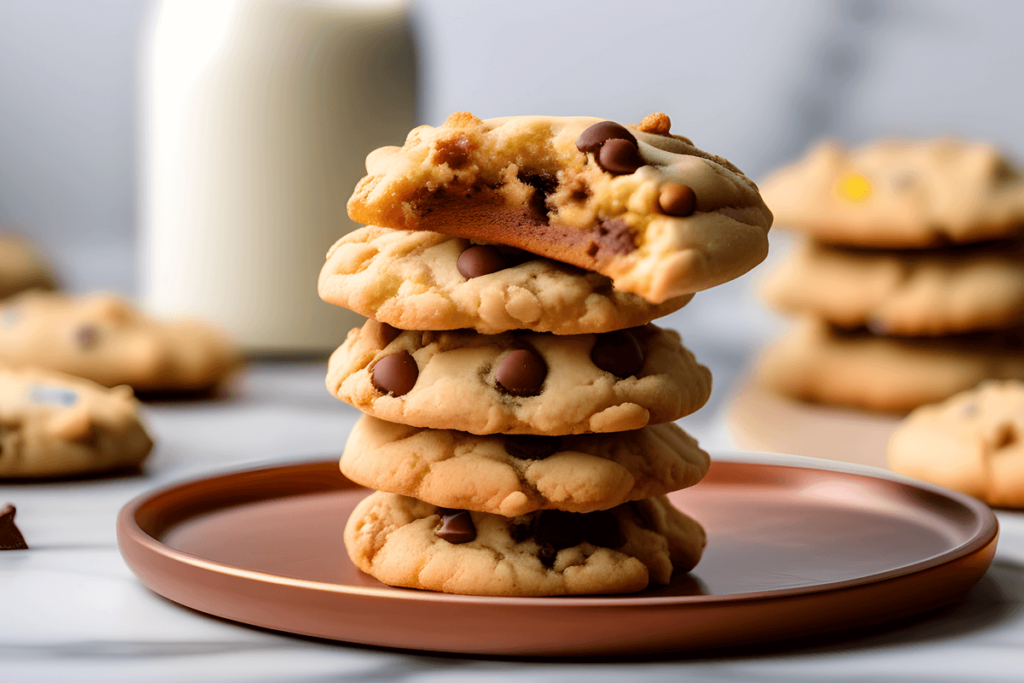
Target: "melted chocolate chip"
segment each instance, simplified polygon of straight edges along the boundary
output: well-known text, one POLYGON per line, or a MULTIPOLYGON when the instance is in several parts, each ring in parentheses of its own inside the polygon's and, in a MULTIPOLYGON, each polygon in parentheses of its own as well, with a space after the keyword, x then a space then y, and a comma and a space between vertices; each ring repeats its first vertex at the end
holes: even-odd
POLYGON ((518 179, 534 188, 534 192, 530 201, 531 208, 536 217, 545 222, 548 222, 548 214, 547 197, 557 189, 558 181, 555 175, 548 173, 535 173, 522 170, 518 175, 518 179))
POLYGON ((596 156, 597 163, 604 170, 615 175, 632 174, 645 164, 639 153, 638 148, 627 140, 617 139, 611 139, 602 145, 596 156))
POLYGON ((469 512, 462 510, 455 510, 440 508, 436 511, 441 517, 441 525, 436 531, 436 535, 443 540, 453 544, 460 544, 472 541, 476 538, 476 530, 469 512))
POLYGON ((0 508, 0 550, 13 550, 28 549, 27 543, 14 522, 16 508, 12 505, 8 503, 0 508))
POLYGON ((598 335, 597 339, 591 353, 591 359, 595 366, 620 378, 624 378, 635 375, 642 369, 644 361, 644 353, 637 339, 628 330, 621 330, 598 335))
POLYGON ((400 335, 402 331, 386 323, 370 320, 365 328, 371 342, 378 348, 384 348, 400 335))
POLYGON ((507 266, 502 256, 495 247, 487 245, 473 245, 464 250, 457 260, 457 269, 467 280, 496 272, 505 269, 507 266))
POLYGON ((589 127, 581 133, 576 142, 577 148, 584 153, 596 153, 608 140, 617 139, 629 141, 635 148, 637 144, 636 138, 630 131, 620 124, 610 121, 603 121, 589 127))
POLYGON ((531 525, 527 524, 517 524, 511 523, 509 526, 509 532, 511 537, 515 543, 520 543, 532 537, 533 533, 533 529, 531 525))
POLYGON ((539 393, 547 374, 547 368, 545 362, 535 351, 527 349, 519 349, 508 354, 500 363, 495 373, 495 378, 499 387, 509 394, 516 396, 533 396, 539 393))
POLYGON ((684 217, 693 214, 696 208, 696 196, 692 188, 682 183, 668 182, 661 186, 659 196, 659 206, 664 213, 671 216, 684 217))
POLYGON ((83 325, 76 330, 75 335, 75 341, 78 347, 83 350, 88 350, 95 347, 99 340, 99 334, 96 328, 91 325, 83 325))
POLYGON ((525 460, 539 460, 544 459, 562 450, 562 437, 553 437, 533 435, 510 435, 506 437, 504 448, 510 456, 525 460))
POLYGON ((371 368, 371 381, 375 388, 383 393, 395 396, 401 396, 407 394, 414 386, 418 377, 418 366, 412 356, 406 351, 401 351, 396 353, 385 356, 377 361, 371 368))
POLYGON ((464 166, 468 160, 470 143, 468 139, 463 137, 456 140, 450 140, 439 144, 435 158, 437 162, 446 164, 453 169, 458 169, 464 166))
POLYGON ((535 539, 539 545, 549 545, 556 550, 573 547, 585 541, 597 546, 611 548, 620 547, 625 541, 614 514, 608 511, 599 511, 587 513, 575 513, 556 510, 545 510, 539 516, 534 534, 535 539))
POLYGON ((630 253, 636 249, 632 234, 628 225, 624 221, 616 219, 599 219, 593 230, 592 242, 586 253, 591 256, 596 258, 600 252, 607 252, 621 254, 630 253))

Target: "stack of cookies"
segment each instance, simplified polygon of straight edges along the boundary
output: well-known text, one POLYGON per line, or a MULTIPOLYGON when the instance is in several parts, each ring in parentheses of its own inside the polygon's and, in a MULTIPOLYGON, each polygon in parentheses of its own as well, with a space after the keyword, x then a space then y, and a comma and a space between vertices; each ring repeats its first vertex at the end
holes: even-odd
POLYGON ((793 331, 764 355, 758 370, 760 379, 772 389, 797 398, 882 411, 905 412, 923 404, 939 401, 988 379, 1024 379, 1024 175, 992 147, 953 140, 921 142, 883 142, 850 152, 832 144, 821 144, 804 159, 765 182, 764 195, 781 223, 806 235, 803 241, 764 281, 763 294, 769 305, 802 318, 793 331))
POLYGON ((678 334, 649 323, 687 304, 694 292, 739 276, 765 258, 771 217, 753 184, 728 162, 700 151, 684 138, 670 134, 668 117, 655 113, 634 128, 590 118, 522 117, 486 120, 459 112, 439 126, 413 129, 403 147, 378 149, 367 158, 367 173, 349 203, 349 214, 368 226, 344 237, 331 249, 318 284, 322 299, 370 317, 331 357, 326 385, 332 393, 365 413, 351 433, 340 467, 356 483, 379 490, 357 505, 345 529, 345 544, 355 565, 386 584, 465 594, 529 596, 633 592, 695 566, 706 541, 700 525, 673 507, 664 494, 696 484, 708 470, 709 458, 673 421, 700 408, 710 396, 711 375, 682 344, 678 334))

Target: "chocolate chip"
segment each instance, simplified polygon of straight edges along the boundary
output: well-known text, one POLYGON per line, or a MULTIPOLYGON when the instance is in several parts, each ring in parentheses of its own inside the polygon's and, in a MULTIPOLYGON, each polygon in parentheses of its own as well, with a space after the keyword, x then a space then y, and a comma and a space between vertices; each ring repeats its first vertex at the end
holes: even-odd
POLYGON ((406 351, 401 351, 396 353, 385 356, 377 361, 371 368, 371 381, 375 388, 384 393, 395 396, 401 396, 407 394, 414 386, 418 377, 418 366, 412 356, 406 351))
POLYGON ((505 269, 507 265, 501 255, 495 247, 487 245, 475 245, 469 247, 462 252, 457 261, 457 269, 467 280, 496 272, 505 269))
POLYGON ((664 214, 680 217, 690 216, 696 210, 696 196, 692 188, 682 183, 668 182, 661 185, 659 197, 659 205, 664 214))
POLYGON ((641 167, 645 165, 635 144, 623 139, 611 139, 602 145, 596 156, 597 163, 604 170, 615 175, 631 174, 641 167))
POLYGON ((613 139, 620 139, 630 141, 636 147, 637 141, 634 135, 622 125, 611 121, 603 121, 589 127, 581 133, 576 142, 577 148, 584 153, 597 152, 606 141, 613 139))
POLYGON ((16 508, 12 505, 8 503, 0 508, 0 550, 13 550, 28 549, 27 543, 14 522, 16 508))
POLYGON ((455 140, 448 140, 439 142, 437 152, 435 158, 435 162, 446 164, 453 169, 458 169, 464 166, 469 158, 470 141, 467 138, 461 137, 455 140))
POLYGON ((557 551, 551 544, 540 544, 538 551, 538 557, 543 564, 548 567, 552 567, 554 564, 557 557, 557 551))
POLYGON ((83 350, 88 350, 95 347, 99 339, 99 335, 97 329, 91 325, 83 325, 76 330, 75 335, 75 340, 78 347, 83 350))
POLYGON ((400 335, 402 331, 386 323, 370 320, 364 329, 371 343, 378 348, 384 348, 400 335))
POLYGON ((624 378, 635 375, 642 369, 644 361, 644 353, 636 338, 629 331, 622 330, 599 334, 591 353, 591 361, 599 368, 620 378, 624 378))
POLYGON ((506 264, 506 267, 512 267, 541 258, 540 256, 524 250, 503 245, 496 245, 496 248, 506 264))
POLYGON ((512 456, 524 460, 539 460, 544 459, 562 450, 562 437, 553 437, 534 435, 507 435, 504 446, 507 453, 512 456))
POLYGON ((453 544, 460 544, 472 541, 476 538, 476 530, 469 512, 462 510, 453 510, 440 507, 437 511, 441 518, 441 526, 436 531, 436 535, 443 540, 453 544))
POLYGON ((539 393, 547 373, 547 368, 543 359, 534 351, 526 349, 520 349, 510 353, 500 363, 495 373, 495 378, 498 386, 506 392, 515 396, 533 396, 539 393))
POLYGON ((548 173, 535 173, 522 170, 518 175, 518 179, 534 188, 534 192, 530 201, 531 208, 536 217, 545 222, 548 222, 548 214, 547 197, 557 189, 558 181, 555 175, 548 173))
POLYGON ((586 253, 595 258, 602 252, 609 252, 615 254, 623 254, 633 252, 636 248, 629 225, 620 219, 599 219, 593 230, 592 237, 592 242, 586 253))
POLYGON ((615 515, 609 511, 599 511, 588 513, 574 513, 556 510, 545 510, 540 514, 534 535, 535 539, 539 545, 548 544, 556 550, 577 546, 585 541, 597 546, 611 548, 620 547, 625 541, 615 515))
POLYGON ((515 543, 520 543, 532 537, 533 533, 533 529, 531 525, 527 524, 521 524, 509 523, 509 532, 511 537, 515 543))

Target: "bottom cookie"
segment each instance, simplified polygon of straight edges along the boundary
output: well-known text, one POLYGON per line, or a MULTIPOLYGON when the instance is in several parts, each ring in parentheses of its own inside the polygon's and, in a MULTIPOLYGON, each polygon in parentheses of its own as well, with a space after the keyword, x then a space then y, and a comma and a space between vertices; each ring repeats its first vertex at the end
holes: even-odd
POLYGON ((893 471, 966 493, 995 506, 1024 507, 1024 382, 985 382, 974 390, 963 392, 939 404, 923 406, 911 413, 891 437, 888 446, 889 465, 893 471))
POLYGON ((667 585, 674 571, 690 571, 700 559, 706 541, 702 526, 676 509, 663 497, 635 501, 608 510, 583 514, 548 510, 509 518, 494 514, 451 510, 396 494, 377 492, 364 499, 355 509, 346 526, 344 538, 350 558, 359 569, 389 585, 471 595, 500 596, 540 596, 627 593, 644 589, 650 581, 667 585))
POLYGON ((845 332, 815 319, 806 319, 795 326, 786 336, 763 355, 758 366, 758 379, 771 389, 796 398, 881 411, 906 412, 924 404, 936 402, 973 387, 985 379, 1024 379, 1024 339, 1020 330, 984 332, 944 337, 915 338, 875 336, 865 331, 845 332))

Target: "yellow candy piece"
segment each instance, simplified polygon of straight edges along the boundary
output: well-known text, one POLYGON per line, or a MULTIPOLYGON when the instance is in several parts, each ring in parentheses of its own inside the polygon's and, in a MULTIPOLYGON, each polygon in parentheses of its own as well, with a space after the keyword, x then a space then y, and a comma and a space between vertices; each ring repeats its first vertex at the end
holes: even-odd
POLYGON ((852 173, 843 177, 838 184, 837 188, 839 195, 848 200, 857 202, 866 200, 872 194, 872 186, 869 180, 865 176, 858 174, 852 173))

